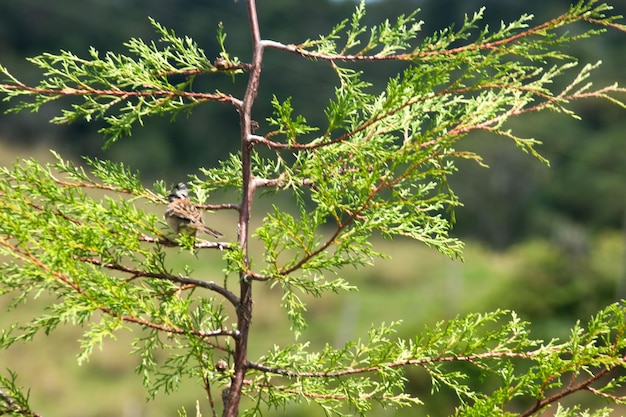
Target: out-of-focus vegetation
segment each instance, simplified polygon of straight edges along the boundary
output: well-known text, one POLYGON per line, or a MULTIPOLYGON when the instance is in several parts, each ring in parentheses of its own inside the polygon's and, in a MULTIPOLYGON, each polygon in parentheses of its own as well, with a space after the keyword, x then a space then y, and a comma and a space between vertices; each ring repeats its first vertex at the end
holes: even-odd
MULTIPOLYGON (((408 336, 425 324, 467 312, 511 308, 536 324, 536 333, 545 339, 561 335, 565 328, 625 294, 623 237, 620 230, 624 216, 626 172, 625 119, 623 110, 598 101, 578 104, 581 121, 546 113, 519 119, 510 125, 519 135, 534 137, 545 142, 541 150, 552 163, 549 169, 504 141, 475 134, 467 145, 485 157, 489 171, 470 163, 461 165, 452 185, 466 206, 457 211, 456 233, 469 240, 464 263, 454 262, 414 243, 379 241, 393 257, 347 279, 358 284, 361 292, 315 301, 309 311, 311 325, 306 338, 338 344, 365 331, 372 322, 389 321, 413 311, 413 319, 403 325, 408 336), (382 303, 376 295, 384 292, 394 303, 382 303)), ((244 58, 249 44, 244 2, 223 1, 217 2, 181 1, 25 0, 3 3, 0 15, 0 62, 25 81, 39 77, 23 57, 61 49, 86 54, 88 47, 117 51, 128 37, 154 38, 148 15, 180 34, 191 35, 211 56, 217 55, 218 45, 207 25, 223 22, 229 37, 226 42, 244 58)), ((37 114, 22 114, 0 117, 0 138, 7 143, 1 147, 3 161, 20 146, 52 147, 66 155, 104 156, 140 170, 144 179, 162 178, 172 183, 214 158, 223 158, 239 146, 237 115, 220 103, 203 107, 184 120, 150 120, 129 139, 118 142, 104 154, 96 125, 52 126, 46 121, 60 110, 53 104, 37 114)), ((125 344, 107 345, 103 353, 81 368, 75 368, 72 358, 57 353, 78 351, 75 333, 56 334, 48 353, 16 348, 0 354, 0 366, 18 368, 24 380, 42 382, 33 388, 32 398, 52 415, 69 416, 82 408, 63 379, 94 385, 94 399, 102 400, 102 416, 175 415, 175 409, 159 403, 143 404, 139 377, 130 372, 135 365, 124 351, 125 344)), ((493 26, 526 12, 536 14, 539 21, 565 10, 569 1, 406 1, 384 0, 368 5, 368 21, 380 21, 421 6, 425 35, 486 5, 486 18, 493 26)), ((314 124, 324 116, 319 114, 334 87, 329 69, 322 65, 302 65, 300 57, 279 61, 268 55, 268 75, 272 66, 289 68, 281 78, 264 78, 256 110, 261 125, 266 122, 260 117, 269 114, 271 95, 294 97, 293 103, 314 124)), ((327 31, 341 17, 349 15, 354 5, 349 2, 271 0, 259 5, 264 37, 294 43, 327 31)), ((626 84, 626 46, 609 34, 579 43, 573 52, 583 62, 604 61, 593 82, 602 83, 602 77, 626 84)), ((278 296, 270 292, 255 305, 257 317, 252 330, 265 335, 268 345, 284 337, 285 319, 280 313, 278 296)), ((416 375, 410 377, 410 390, 428 393, 429 382, 416 375)), ((302 410, 288 410, 282 415, 305 415, 302 410)), ((192 402, 199 393, 186 389, 192 402)), ((624 3, 610 2, 625 10, 624 3)))

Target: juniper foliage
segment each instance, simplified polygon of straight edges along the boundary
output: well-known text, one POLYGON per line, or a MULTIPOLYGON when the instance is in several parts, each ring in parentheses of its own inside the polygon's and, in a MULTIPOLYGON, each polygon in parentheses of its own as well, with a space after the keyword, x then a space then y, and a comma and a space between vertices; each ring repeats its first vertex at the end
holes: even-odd
MULTIPOLYGON (((15 111, 36 111, 51 100, 74 99, 52 123, 100 120, 107 147, 140 127, 144 118, 167 114, 173 117, 210 102, 224 103, 240 114, 241 150, 213 168, 189 174, 192 197, 200 209, 237 211, 238 221, 229 226, 237 236, 233 241, 214 242, 171 236, 160 216, 169 188, 161 181, 147 188, 127 166, 88 158, 81 166, 55 155, 56 162, 45 165, 26 159, 0 170, 0 294, 12 298, 9 310, 43 293, 56 296, 44 313, 27 323, 16 323, 0 333, 2 349, 67 324, 83 327, 81 362, 107 339, 128 328, 144 329, 130 349, 141 360, 138 367, 150 396, 175 392, 182 378, 192 378, 204 392, 213 414, 253 416, 294 403, 316 403, 326 415, 366 415, 375 407, 419 407, 425 400, 405 391, 406 369, 420 369, 430 377, 434 392, 445 386, 459 397, 454 416, 537 415, 552 406, 556 416, 608 415, 608 409, 586 411, 561 404, 568 395, 583 390, 616 403, 625 402, 619 391, 625 377, 614 371, 624 367, 625 304, 617 302, 573 329, 568 340, 534 340, 529 333, 529 325, 509 310, 462 316, 427 327, 412 339, 397 337, 398 322, 374 325, 366 338, 315 351, 300 337, 306 325, 304 294, 317 297, 357 288, 340 276, 346 267, 364 267, 383 255, 371 245, 372 234, 414 239, 452 258, 460 258, 464 244, 449 234, 459 201, 447 182, 459 157, 482 162, 479 155, 454 149, 457 142, 473 131, 493 132, 546 163, 537 150, 538 140, 520 137, 506 127, 507 120, 528 113, 549 110, 576 116, 569 105, 578 99, 601 98, 625 108, 618 85, 594 87, 588 77, 599 64, 580 65, 562 50, 569 43, 613 29, 625 31, 607 4, 582 0, 554 20, 534 25, 529 14, 495 28, 481 27, 482 9, 467 18, 460 27, 423 35, 417 12, 371 27, 364 26, 365 4, 320 38, 285 44, 261 38, 254 0, 246 0, 254 55, 244 60, 229 53, 223 28, 216 29, 222 53, 210 58, 195 41, 152 21, 160 41, 128 40, 126 54, 90 50, 84 59, 66 50, 29 59, 44 72, 41 83, 29 87, 3 67, 0 91, 15 111), (273 113, 262 126, 254 122, 252 109, 261 80, 263 53, 269 49, 327 63, 337 76, 334 96, 323 110, 327 124, 311 126, 287 98, 272 98, 273 113), (276 347, 256 359, 248 356, 254 286, 278 286, 296 343, 276 347), (179 254, 175 247, 192 251, 221 251, 223 276, 197 276, 189 267, 173 268, 169 260, 179 254), (295 215, 275 206, 252 231, 250 206, 262 190, 291 194, 298 207, 295 215), (248 86, 243 98, 221 91, 195 91, 195 78, 247 77, 248 86), (405 66, 383 86, 370 83, 365 63, 383 65, 392 60, 405 66), (219 190, 236 190, 241 199, 227 204, 205 204, 207 197, 219 190), (497 383, 488 392, 468 377, 474 372, 497 383), (248 250, 252 242, 263 247, 261 255, 248 250), (572 24, 584 25, 575 32, 562 30, 572 24), (565 89, 553 89, 569 76, 565 89), (526 409, 512 411, 521 399, 526 409)), ((0 413, 7 415, 36 415, 12 371, 0 379, 0 413)))

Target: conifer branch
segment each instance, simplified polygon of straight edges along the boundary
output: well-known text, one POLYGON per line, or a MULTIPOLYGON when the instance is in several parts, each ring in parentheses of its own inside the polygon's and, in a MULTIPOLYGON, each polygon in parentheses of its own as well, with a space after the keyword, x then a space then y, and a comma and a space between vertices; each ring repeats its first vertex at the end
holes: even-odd
POLYGON ((81 258, 80 261, 118 271, 124 272, 132 275, 131 279, 140 278, 153 278, 166 280, 171 282, 178 283, 195 288, 203 288, 217 293, 221 295, 230 302, 233 306, 237 307, 240 301, 235 294, 223 287, 211 281, 204 281, 187 277, 158 272, 146 271, 110 262, 106 262, 93 258, 81 258))

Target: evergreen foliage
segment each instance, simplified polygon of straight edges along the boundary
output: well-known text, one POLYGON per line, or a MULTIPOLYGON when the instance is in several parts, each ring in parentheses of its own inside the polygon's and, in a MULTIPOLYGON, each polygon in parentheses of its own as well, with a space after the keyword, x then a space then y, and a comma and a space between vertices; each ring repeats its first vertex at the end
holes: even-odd
MULTIPOLYGON (((128 167, 106 161, 86 160, 86 169, 55 155, 56 162, 45 166, 33 160, 23 160, 0 172, 0 252, 6 259, 0 267, 0 294, 14 297, 10 309, 45 292, 57 297, 46 313, 27 323, 17 323, 0 334, 0 346, 4 348, 66 323, 84 327, 79 360, 85 360, 104 340, 129 327, 144 329, 131 346, 150 396, 175 392, 182 378, 192 378, 204 389, 213 414, 220 408, 216 392, 223 398, 223 416, 256 415, 297 402, 314 402, 328 415, 368 414, 374 407, 418 407, 423 400, 404 391, 406 368, 419 368, 428 374, 435 390, 445 387, 455 392, 459 401, 454 416, 535 415, 552 406, 558 416, 607 415, 607 409, 587 412, 561 405, 562 398, 583 390, 619 404, 625 401, 618 391, 625 378, 611 371, 624 367, 625 304, 616 302, 573 330, 567 341, 531 339, 527 324, 510 311, 468 315, 437 324, 408 340, 394 336, 399 323, 375 324, 365 339, 315 351, 299 339, 306 324, 304 296, 354 290, 356 285, 341 278, 343 268, 365 266, 381 255, 371 245, 372 234, 411 238, 453 258, 461 257, 463 243, 449 234, 459 201, 447 182, 459 157, 481 163, 480 155, 454 149, 458 141, 476 130, 494 133, 512 141, 517 147, 547 163, 537 151, 538 140, 518 136, 505 125, 510 118, 547 109, 572 115, 571 101, 599 97, 624 108, 619 85, 596 88, 587 79, 598 64, 588 64, 575 71, 576 60, 564 52, 562 46, 610 28, 626 31, 606 4, 581 0, 565 14, 532 27, 528 14, 494 29, 480 26, 483 9, 466 18, 461 26, 423 36, 417 12, 371 27, 364 26, 365 4, 325 35, 293 45, 261 38, 254 0, 247 0, 253 52, 250 62, 229 54, 224 31, 218 26, 219 57, 208 57, 195 42, 151 21, 161 38, 157 44, 131 38, 125 45, 129 54, 90 52, 86 59, 66 51, 31 58, 46 78, 31 87, 0 66, 6 79, 0 89, 15 111, 36 111, 50 100, 73 99, 54 123, 103 120, 107 146, 129 134, 148 117, 165 114, 174 117, 207 102, 223 102, 239 112, 242 150, 214 168, 190 174, 190 185, 198 208, 238 211, 235 242, 209 242, 187 236, 172 237, 156 212, 164 208, 168 186, 159 181, 149 190, 128 167), (274 97, 266 129, 254 120, 252 109, 260 83, 263 54, 269 49, 327 63, 338 78, 334 97, 323 110, 326 125, 310 125, 287 98, 274 97), (296 343, 277 347, 258 358, 248 358, 249 330, 253 317, 253 287, 263 285, 279 288, 296 343), (222 252, 224 279, 196 275, 187 267, 171 267, 177 247, 194 252, 218 250, 222 252), (295 215, 275 206, 256 230, 250 230, 252 202, 261 190, 289 193, 298 205, 295 215), (194 79, 224 76, 249 78, 243 98, 219 90, 195 91, 194 79), (405 67, 383 87, 368 81, 368 67, 396 61, 405 67), (204 200, 217 190, 235 189, 242 198, 234 204, 207 205, 204 200), (487 391, 468 377, 475 372, 496 385, 487 391), (264 247, 261 256, 249 250, 253 239, 264 247), (565 76, 571 80, 563 90, 550 89, 565 76), (562 29, 575 23, 589 25, 569 33, 562 29), (247 408, 240 407, 242 396, 253 399, 247 408)), ((10 415, 35 415, 12 372, 0 379, 0 412, 10 415)))

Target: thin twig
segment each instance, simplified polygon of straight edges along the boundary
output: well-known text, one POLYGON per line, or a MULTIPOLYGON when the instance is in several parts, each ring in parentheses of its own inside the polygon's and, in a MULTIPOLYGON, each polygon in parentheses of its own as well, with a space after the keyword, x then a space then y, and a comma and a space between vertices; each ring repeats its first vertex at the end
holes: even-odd
MULTIPOLYGON (((205 339, 218 336, 229 336, 236 339, 240 336, 238 330, 222 329, 207 331, 192 329, 184 329, 176 327, 170 327, 144 319, 139 317, 126 315, 116 312, 105 306, 99 305, 97 309, 106 314, 126 322, 137 324, 143 327, 155 329, 169 334, 188 335, 193 335, 205 339)), ((77 284, 64 274, 53 270, 33 254, 25 249, 16 246, 3 239, 0 244, 10 249, 13 253, 21 255, 21 259, 27 262, 31 262, 40 269, 50 274, 60 282, 85 298, 89 297, 85 291, 77 284)), ((225 349, 211 343, 212 346, 224 350, 225 349)), ((97 305, 97 300, 93 300, 97 305)))
POLYGON ((217 415, 211 389, 210 382, 209 378, 206 375, 203 379, 203 381, 204 387, 207 394, 207 398, 209 402, 213 417, 217 417, 217 415))
POLYGON ((132 91, 116 89, 71 88, 67 87, 57 89, 53 88, 44 88, 28 86, 20 83, 19 85, 7 84, 0 84, 0 90, 11 91, 28 91, 34 95, 49 96, 78 96, 117 97, 121 99, 125 99, 133 97, 147 97, 151 98, 158 97, 186 98, 196 100, 224 102, 232 104, 234 107, 239 108, 241 104, 239 100, 231 96, 220 93, 205 93, 182 91, 158 90, 150 90, 132 91))
POLYGON ((529 352, 488 352, 480 354, 470 355, 448 356, 417 359, 412 359, 390 362, 380 365, 357 368, 347 368, 343 370, 335 371, 299 372, 281 368, 269 367, 259 363, 249 362, 248 367, 262 372, 274 374, 292 378, 330 378, 367 373, 376 372, 383 368, 391 368, 402 367, 410 365, 426 365, 435 363, 452 362, 469 362, 493 358, 507 358, 530 359, 545 351, 541 350, 529 352))
MULTIPOLYGON (((521 39, 545 32, 549 28, 555 29, 573 22, 581 18, 576 16, 560 16, 556 18, 518 33, 496 41, 483 43, 474 43, 454 48, 443 50, 424 51, 420 50, 414 52, 397 54, 381 55, 377 54, 371 55, 359 55, 327 54, 309 51, 293 44, 285 44, 271 40, 263 40, 262 43, 264 47, 276 49, 299 55, 306 58, 319 60, 349 62, 393 61, 414 60, 432 57, 449 56, 454 56, 466 51, 481 50, 489 51, 503 47, 521 39)), ((623 25, 608 24, 582 18, 592 23, 610 26, 623 31, 625 30, 623 25)))
POLYGON ((98 259, 92 258, 79 258, 80 261, 114 270, 131 274, 135 278, 142 277, 160 279, 182 284, 207 289, 217 293, 221 295, 231 303, 235 307, 239 304, 239 300, 237 296, 225 288, 212 281, 204 281, 191 278, 164 273, 146 271, 110 262, 103 262, 98 259))
POLYGON ((549 405, 555 403, 566 396, 578 391, 585 390, 591 391, 590 386, 591 384, 604 376, 613 369, 623 366, 623 364, 600 369, 597 374, 593 374, 588 378, 577 384, 572 386, 568 386, 564 389, 554 394, 543 399, 539 399, 533 406, 519 415, 519 417, 528 417, 543 409, 549 405))

